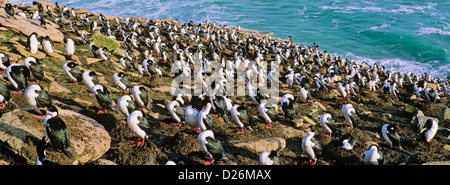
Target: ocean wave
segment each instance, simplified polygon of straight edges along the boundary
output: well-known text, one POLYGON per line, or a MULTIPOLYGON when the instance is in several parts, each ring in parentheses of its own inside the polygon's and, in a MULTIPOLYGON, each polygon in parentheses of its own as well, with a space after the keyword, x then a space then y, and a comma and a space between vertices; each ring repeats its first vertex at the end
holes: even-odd
POLYGON ((433 34, 446 35, 450 35, 450 31, 446 31, 438 28, 430 27, 420 27, 419 30, 415 31, 418 35, 426 35, 433 34))
POLYGON ((445 76, 450 76, 450 64, 445 64, 440 66, 436 66, 440 61, 431 61, 426 63, 422 62, 413 61, 405 60, 398 58, 394 58, 374 59, 365 57, 357 56, 350 52, 349 52, 342 56, 351 60, 353 60, 358 63, 366 62, 370 65, 377 64, 381 66, 385 66, 386 70, 390 70, 394 69, 402 73, 407 72, 411 72, 416 75, 420 75, 424 73, 430 74, 433 76, 440 77, 441 79, 447 77, 445 76))
POLYGON ((378 26, 373 26, 368 29, 371 30, 376 31, 382 28, 385 28, 391 25, 384 23, 382 25, 378 26))
POLYGON ((426 3, 428 4, 424 6, 414 5, 401 5, 395 4, 396 9, 388 9, 371 5, 366 7, 357 6, 353 5, 337 6, 320 6, 319 8, 323 10, 336 10, 333 12, 354 13, 354 11, 369 12, 391 13, 403 13, 408 14, 419 13, 426 14, 431 10, 435 10, 435 7, 439 4, 437 3, 426 3))

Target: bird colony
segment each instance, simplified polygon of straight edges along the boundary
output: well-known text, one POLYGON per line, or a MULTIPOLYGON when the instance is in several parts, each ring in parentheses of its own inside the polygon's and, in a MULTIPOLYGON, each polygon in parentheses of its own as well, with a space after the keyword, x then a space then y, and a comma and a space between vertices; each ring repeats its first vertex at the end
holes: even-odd
POLYGON ((22 37, 13 41, 2 41, 9 47, 0 47, 0 66, 3 78, 0 82, 0 107, 2 114, 15 109, 26 108, 28 114, 45 129, 45 137, 34 140, 35 152, 38 157, 35 164, 58 164, 62 162, 47 156, 47 152, 60 153, 63 158, 76 160, 78 154, 71 149, 72 132, 66 119, 59 117, 58 110, 75 105, 82 106, 80 112, 104 125, 112 137, 111 149, 106 153, 104 158, 120 164, 149 164, 146 158, 150 150, 156 150, 153 164, 185 164, 226 165, 230 164, 293 165, 312 165, 343 164, 374 165, 412 163, 416 160, 426 161, 423 153, 433 153, 437 161, 449 161, 448 148, 449 120, 442 116, 438 119, 439 112, 446 112, 450 95, 450 77, 435 77, 427 73, 417 74, 407 71, 403 72, 364 62, 356 62, 321 50, 315 43, 306 45, 293 43, 289 37, 283 40, 253 31, 219 25, 214 22, 180 23, 176 20, 154 20, 134 17, 130 18, 115 17, 73 9, 61 5, 44 2, 33 2, 33 6, 4 4, 0 19, 11 24, 25 21, 44 30, 56 29, 64 35, 64 39, 57 42, 45 32, 30 31, 27 35, 12 28, 2 27, 2 33, 11 32, 22 37), (252 147, 245 144, 265 141, 269 138, 278 138, 285 143, 274 147, 252 147), (136 163, 120 159, 127 157, 124 153, 135 153, 136 163), (48 84, 60 86, 63 90, 52 90, 48 84), (424 112, 427 119, 419 119, 418 112, 424 112), (438 151, 432 150, 432 146, 442 149, 438 151), (69 105, 62 107, 61 102, 69 105), (19 51, 22 46, 26 51, 19 51))

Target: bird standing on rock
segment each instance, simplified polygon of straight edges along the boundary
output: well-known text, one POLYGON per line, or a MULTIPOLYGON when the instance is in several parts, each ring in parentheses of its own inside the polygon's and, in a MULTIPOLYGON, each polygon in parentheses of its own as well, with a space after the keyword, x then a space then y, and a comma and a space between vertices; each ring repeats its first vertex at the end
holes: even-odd
POLYGON ((38 83, 41 81, 51 82, 49 81, 52 81, 45 77, 44 72, 41 66, 42 63, 36 58, 34 57, 26 57, 28 58, 24 59, 24 65, 28 68, 31 73, 30 77, 33 77, 36 83, 38 83))
POLYGON ((38 33, 34 32, 32 33, 27 37, 27 41, 26 50, 33 54, 37 54, 38 50, 39 40, 38 42, 37 34, 38 33))
POLYGON ((30 77, 30 72, 28 68, 26 66, 17 64, 18 63, 14 63, 14 64, 9 65, 6 70, 7 78, 15 88, 15 91, 12 91, 12 93, 17 94, 21 94, 28 86, 28 80, 30 77))
POLYGON ((54 53, 55 49, 53 42, 50 38, 49 36, 45 36, 43 40, 42 41, 42 48, 47 54, 52 53, 54 53))
POLYGON ((17 20, 18 19, 14 17, 15 13, 15 12, 11 4, 10 3, 6 3, 4 6, 4 9, 7 14, 7 18, 11 18, 11 17, 17 20))
POLYGON ((72 159, 76 159, 76 155, 75 154, 72 150, 70 146, 70 133, 68 128, 65 122, 59 117, 57 108, 55 106, 51 106, 47 108, 47 113, 44 119, 46 135, 50 140, 50 146, 57 151, 63 153, 67 156, 72 159))
POLYGON ((52 104, 52 100, 47 91, 42 88, 43 87, 37 84, 34 84, 27 88, 25 92, 25 95, 27 103, 31 105, 34 111, 35 110, 39 115, 35 115, 35 117, 40 118, 44 118, 44 114, 42 112, 39 108, 47 108, 51 106, 52 104))
POLYGON ((74 41, 70 38, 65 37, 64 39, 65 43, 65 50, 67 54, 71 57, 72 57, 73 53, 74 55, 75 49, 74 41))

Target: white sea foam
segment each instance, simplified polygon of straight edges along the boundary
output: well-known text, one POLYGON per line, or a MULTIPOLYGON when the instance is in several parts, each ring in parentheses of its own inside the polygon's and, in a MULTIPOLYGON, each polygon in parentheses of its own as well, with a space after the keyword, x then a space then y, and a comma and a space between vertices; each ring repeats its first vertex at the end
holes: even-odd
POLYGON ((371 30, 375 31, 380 29, 385 28, 391 25, 384 23, 382 25, 378 26, 373 26, 368 29, 371 30))
POLYGON ((343 55, 344 58, 348 58, 349 60, 353 60, 358 63, 366 62, 370 65, 377 64, 381 66, 385 66, 387 70, 395 69, 402 73, 410 71, 414 74, 419 75, 425 73, 442 78, 445 78, 449 73, 450 68, 450 64, 446 64, 439 67, 435 67, 432 65, 440 62, 436 61, 432 61, 427 63, 405 60, 398 58, 376 59, 369 58, 357 56, 350 52, 346 53, 348 54, 343 55))
POLYGON ((415 32, 419 35, 422 35, 437 34, 442 35, 450 35, 450 31, 446 31, 438 28, 430 27, 421 27, 415 32))
POLYGON ((352 5, 338 6, 322 6, 318 7, 324 10, 335 10, 335 12, 343 12, 345 13, 358 11, 365 12, 371 12, 392 13, 403 13, 407 14, 420 13, 426 14, 428 12, 435 9, 433 8, 439 4, 435 3, 427 3, 427 5, 425 6, 409 5, 394 5, 399 8, 393 9, 389 9, 373 6, 373 3, 369 6, 364 7, 352 5))

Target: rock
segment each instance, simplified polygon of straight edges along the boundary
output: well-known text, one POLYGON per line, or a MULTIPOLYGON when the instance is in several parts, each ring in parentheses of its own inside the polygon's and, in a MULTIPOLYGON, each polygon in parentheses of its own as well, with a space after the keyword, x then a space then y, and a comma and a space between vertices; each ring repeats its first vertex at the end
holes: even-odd
POLYGON ((275 150, 281 150, 285 148, 286 147, 286 143, 285 139, 281 138, 264 138, 266 139, 251 140, 229 141, 229 143, 235 147, 242 148, 246 149, 252 152, 259 154, 266 151, 275 150))
POLYGON ((27 36, 34 32, 36 32, 37 33, 39 37, 43 37, 48 36, 55 42, 63 43, 64 36, 62 32, 55 28, 58 26, 54 23, 48 20, 46 25, 47 29, 44 28, 40 26, 39 21, 34 19, 28 19, 24 17, 20 16, 16 16, 14 17, 18 19, 17 20, 13 19, 7 19, 6 16, 7 15, 4 9, 0 9, 0 25, 9 29, 15 32, 19 32, 27 36))
POLYGON ((446 151, 450 151, 450 145, 446 144, 445 146, 444 144, 444 148, 446 151))
POLYGON ((431 162, 424 163, 421 165, 450 165, 450 161, 435 161, 431 162))
POLYGON ((99 159, 93 163, 96 165, 119 165, 117 164, 112 161, 105 159, 99 159))
POLYGON ((1 159, 0 160, 0 165, 9 165, 9 162, 5 161, 1 159))
POLYGON ((88 65, 99 62, 103 59, 93 58, 88 58, 90 57, 86 58, 86 61, 88 65))
POLYGON ((419 132, 423 128, 425 124, 428 119, 434 119, 439 125, 439 120, 437 118, 426 116, 423 115, 422 111, 419 110, 417 114, 413 118, 411 122, 415 131, 419 132))
POLYGON ((441 121, 450 120, 450 108, 446 107, 442 108, 438 117, 439 120, 441 121))
POLYGON ((57 59, 60 60, 66 60, 66 57, 58 53, 60 51, 56 51, 52 53, 48 53, 48 57, 52 57, 57 59))
POLYGON ((26 50, 24 46, 20 45, 16 45, 18 44, 14 45, 15 46, 17 51, 18 51, 20 55, 24 56, 25 58, 28 57, 32 56, 38 59, 42 59, 46 57, 46 54, 40 51, 38 51, 34 54, 26 50))
MULTIPOLYGON (((105 128, 94 120, 78 113, 68 110, 58 108, 60 116, 66 123, 70 131, 71 140, 70 141, 72 149, 77 156, 77 160, 73 161, 64 155, 59 153, 48 151, 47 153, 49 158, 56 161, 61 164, 73 164, 84 163, 95 160, 102 156, 110 147, 111 139, 105 128)), ((5 148, 14 154, 14 158, 21 158, 27 164, 34 164, 37 157, 35 149, 35 145, 45 134, 45 129, 43 120, 35 118, 25 109, 16 109, 3 115, 0 119, 0 142, 1 148, 5 148)))
POLYGON ((56 81, 52 81, 49 89, 50 92, 59 92, 70 93, 71 91, 69 89, 58 82, 56 81))

